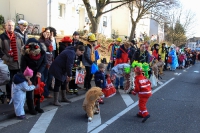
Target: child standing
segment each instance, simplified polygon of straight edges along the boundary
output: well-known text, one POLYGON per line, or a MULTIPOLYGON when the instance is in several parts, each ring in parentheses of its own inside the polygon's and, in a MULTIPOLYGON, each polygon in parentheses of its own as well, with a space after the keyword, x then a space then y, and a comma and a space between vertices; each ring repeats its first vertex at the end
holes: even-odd
POLYGON ((17 118, 21 119, 25 119, 26 117, 25 118, 24 106, 26 98, 26 91, 30 91, 35 89, 36 88, 32 83, 30 80, 30 79, 33 75, 33 71, 27 67, 24 72, 23 74, 18 73, 14 75, 13 79, 12 88, 12 99, 10 103, 13 101, 15 112, 15 113, 17 117, 17 118))
MULTIPOLYGON (((103 63, 101 63, 98 65, 99 71, 98 70, 95 74, 95 84, 96 86, 101 88, 104 89, 106 88, 106 76, 104 70, 105 72, 105 68, 103 63)), ((105 103, 104 102, 102 98, 99 100, 100 105, 101 104, 105 103)))
POLYGON ((135 89, 132 92, 133 95, 136 95, 138 92, 139 102, 139 114, 138 112, 137 117, 143 118, 142 123, 144 123, 150 116, 147 110, 146 105, 147 102, 149 98, 152 94, 151 89, 151 83, 142 73, 142 69, 139 67, 135 67, 134 70, 136 76, 135 77, 135 82, 134 80, 135 85, 135 89))

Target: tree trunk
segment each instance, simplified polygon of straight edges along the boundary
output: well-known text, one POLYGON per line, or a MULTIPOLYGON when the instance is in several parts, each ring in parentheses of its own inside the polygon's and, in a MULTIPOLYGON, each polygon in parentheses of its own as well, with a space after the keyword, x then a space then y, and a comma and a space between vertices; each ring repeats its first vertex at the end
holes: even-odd
POLYGON ((94 21, 91 21, 92 25, 91 32, 94 33, 98 33, 98 29, 100 20, 100 16, 97 16, 99 17, 94 17, 96 18, 92 19, 94 21))
POLYGON ((137 23, 136 22, 132 22, 132 26, 130 35, 129 40, 130 41, 134 39, 136 26, 137 23))

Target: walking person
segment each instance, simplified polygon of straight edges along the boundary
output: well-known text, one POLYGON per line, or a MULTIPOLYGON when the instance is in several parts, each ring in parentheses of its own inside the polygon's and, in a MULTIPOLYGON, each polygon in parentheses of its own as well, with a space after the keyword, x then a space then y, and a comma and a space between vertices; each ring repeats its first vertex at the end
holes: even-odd
POLYGON ((72 67, 74 63, 75 56, 81 56, 84 52, 85 49, 83 45, 79 45, 78 47, 70 46, 68 46, 63 52, 59 54, 53 62, 49 69, 49 73, 53 75, 55 77, 54 94, 54 105, 58 106, 62 106, 61 105, 58 100, 59 96, 59 89, 61 86, 62 97, 61 102, 66 102, 71 103, 71 101, 66 98, 66 82, 69 82, 72 78, 72 67))
POLYGON ((13 76, 19 72, 20 72, 21 54, 21 49, 24 44, 21 38, 18 33, 14 32, 14 28, 15 24, 12 20, 8 20, 6 23, 6 28, 5 32, 0 35, 0 49, 2 54, 3 54, 0 58, 5 62, 3 63, 7 64, 10 72, 10 82, 6 85, 7 101, 8 102, 10 101, 11 97, 11 88, 12 80, 13 76))

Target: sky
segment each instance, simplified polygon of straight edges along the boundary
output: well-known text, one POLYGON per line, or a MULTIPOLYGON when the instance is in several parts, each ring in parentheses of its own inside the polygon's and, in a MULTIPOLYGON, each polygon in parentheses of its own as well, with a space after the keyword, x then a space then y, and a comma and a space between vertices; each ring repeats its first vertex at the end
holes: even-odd
POLYGON ((199 0, 180 0, 181 3, 183 7, 183 9, 188 10, 190 10, 196 14, 195 18, 196 17, 195 21, 196 20, 197 21, 196 24, 194 32, 195 31, 194 33, 196 33, 192 36, 199 37, 200 37, 200 11, 199 0))

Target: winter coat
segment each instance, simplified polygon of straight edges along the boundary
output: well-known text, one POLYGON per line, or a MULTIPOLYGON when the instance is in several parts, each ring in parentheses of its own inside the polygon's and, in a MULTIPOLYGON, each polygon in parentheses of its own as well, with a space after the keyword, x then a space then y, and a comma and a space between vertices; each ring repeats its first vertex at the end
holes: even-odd
POLYGON ((161 48, 160 48, 158 52, 161 57, 162 61, 164 61, 165 63, 166 53, 167 52, 166 49, 168 48, 163 47, 161 48))
POLYGON ((15 75, 14 75, 13 79, 12 90, 12 98, 11 102, 13 102, 16 116, 18 116, 25 115, 24 108, 24 106, 26 98, 26 91, 30 91, 35 89, 35 86, 34 85, 30 85, 29 87, 28 83, 23 74, 19 74, 19 73, 15 75))
POLYGON ((79 41, 80 40, 76 41, 73 39, 72 46, 76 46, 77 47, 79 45, 84 45, 83 42, 79 41))
POLYGON ((173 48, 169 53, 169 55, 167 55, 172 57, 172 63, 170 64, 170 68, 171 70, 175 70, 176 68, 177 66, 178 68, 178 59, 176 53, 176 52, 173 48))
POLYGON ((21 72, 25 72, 23 71, 25 70, 27 66, 31 69, 32 69, 34 73, 33 74, 33 78, 31 78, 31 80, 33 83, 34 84, 35 77, 38 71, 39 72, 42 74, 44 70, 45 69, 47 64, 46 53, 44 49, 45 49, 44 45, 42 48, 42 45, 38 42, 39 45, 41 50, 41 56, 39 60, 34 60, 30 58, 29 54, 25 53, 25 51, 23 47, 22 48, 21 65, 20 63, 21 68, 21 72))
POLYGON ((142 55, 140 49, 138 49, 135 53, 133 60, 133 61, 137 61, 141 63, 145 63, 143 62, 149 63, 149 55, 148 51, 145 50, 145 51, 142 55))
POLYGON ((121 63, 123 64, 119 64, 115 66, 111 69, 111 78, 113 74, 114 75, 120 78, 121 77, 123 77, 125 73, 124 68, 129 67, 130 67, 130 65, 126 63, 121 63))
POLYGON ((100 71, 97 71, 95 74, 95 84, 98 88, 99 87, 103 89, 106 88, 106 82, 105 73, 100 71), (103 82, 104 83, 101 83, 101 79, 103 82))
POLYGON ((153 50, 152 54, 158 61, 158 57, 159 55, 157 51, 157 50, 153 50))
POLYGON ((134 80, 135 85, 135 89, 134 89, 133 93, 137 94, 138 92, 139 96, 142 95, 151 95, 152 94, 151 87, 151 82, 144 76, 142 75, 144 74, 140 74, 140 75, 135 76, 135 82, 134 80))
POLYGON ((112 47, 111 51, 111 55, 110 60, 115 61, 117 54, 117 50, 121 47, 119 45, 113 44, 112 47))
POLYGON ((130 63, 134 62, 133 61, 134 55, 137 50, 138 49, 134 46, 131 46, 130 49, 129 56, 128 56, 130 60, 130 63))
POLYGON ((65 50, 60 53, 53 62, 49 69, 49 73, 51 74, 57 79, 63 82, 66 80, 67 76, 70 77, 72 77, 72 69, 74 62, 75 57, 76 55, 75 51, 75 47, 71 46, 67 46, 65 50))
POLYGON ((115 65, 123 63, 128 63, 129 59, 130 61, 129 56, 129 52, 130 50, 129 49, 125 49, 124 45, 121 45, 119 49, 117 50, 116 61, 115 60, 115 65))
POLYGON ((2 57, 1 57, 8 66, 9 70, 15 70, 20 69, 21 57, 21 49, 24 44, 20 36, 15 32, 16 43, 17 47, 18 59, 18 61, 14 61, 12 55, 11 57, 8 53, 10 50, 10 41, 9 37, 8 37, 6 32, 5 32, 1 34, 0 37, 0 50, 3 55, 2 57))
POLYGON ((85 51, 83 55, 82 56, 82 62, 84 66, 88 66, 91 67, 92 63, 93 63, 91 59, 91 45, 87 44, 89 45, 85 46, 85 51))
POLYGON ((18 26, 15 28, 15 32, 18 33, 18 34, 21 38, 24 44, 26 44, 27 40, 28 40, 28 36, 26 30, 23 35, 23 33, 22 33, 18 26))

